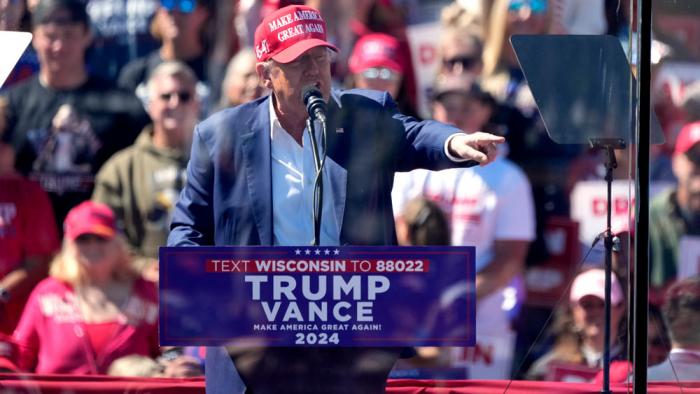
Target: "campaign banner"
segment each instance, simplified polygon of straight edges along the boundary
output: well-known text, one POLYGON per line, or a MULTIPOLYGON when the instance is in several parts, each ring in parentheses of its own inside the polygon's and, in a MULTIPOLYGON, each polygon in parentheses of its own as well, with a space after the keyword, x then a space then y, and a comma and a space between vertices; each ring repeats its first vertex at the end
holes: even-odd
POLYGON ((425 118, 431 118, 430 100, 436 76, 439 70, 440 64, 439 47, 439 38, 442 33, 442 27, 439 21, 431 21, 407 26, 406 31, 408 38, 416 83, 417 112, 425 118))
POLYGON ((544 235, 545 242, 549 256, 548 259, 525 269, 526 299, 525 303, 530 306, 554 308, 562 294, 566 292, 568 285, 576 274, 577 265, 571 263, 580 261, 579 227, 577 222, 565 217, 555 216, 549 218, 545 226, 544 235))
POLYGON ((475 247, 377 247, 361 246, 323 247, 169 247, 160 249, 160 345, 189 346, 203 345, 254 346, 471 346, 475 345, 475 247))
POLYGON ((545 380, 550 381, 567 382, 571 383, 578 382, 592 382, 601 370, 602 369, 578 364, 562 362, 550 362, 547 367, 547 372, 545 376, 545 380))
MULTIPOLYGON (((579 239, 585 245, 590 245, 597 235, 605 231, 607 219, 607 184, 604 180, 578 181, 571 192, 571 218, 579 223, 579 239)), ((611 186, 611 219, 613 232, 619 231, 623 227, 634 221, 630 218, 634 205, 633 184, 625 180, 614 180, 611 186)), ((673 186, 667 182, 651 182, 649 193, 650 199, 673 186)))

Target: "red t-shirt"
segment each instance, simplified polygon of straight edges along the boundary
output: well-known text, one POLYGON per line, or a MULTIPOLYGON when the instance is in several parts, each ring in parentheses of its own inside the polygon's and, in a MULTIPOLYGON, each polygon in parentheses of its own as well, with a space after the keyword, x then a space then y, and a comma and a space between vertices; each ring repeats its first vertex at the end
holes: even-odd
MULTIPOLYGON (((19 266, 22 261, 28 257, 50 257, 60 246, 52 208, 47 195, 36 182, 30 181, 18 175, 2 175, 0 181, 0 278, 4 277, 19 266)), ((5 307, 4 315, 0 322, 0 333, 11 334, 18 320, 31 288, 26 290, 15 296, 5 307)))
POLYGON ((31 256, 49 256, 57 250, 59 246, 58 234, 51 205, 47 195, 36 182, 30 181, 18 175, 0 176, 0 251, 0 279, 18 266, 24 258, 31 256))
POLYGON ((114 322, 92 323, 85 323, 84 325, 86 333, 92 348, 96 354, 101 354, 107 346, 114 336, 119 328, 120 323, 113 321, 114 322))

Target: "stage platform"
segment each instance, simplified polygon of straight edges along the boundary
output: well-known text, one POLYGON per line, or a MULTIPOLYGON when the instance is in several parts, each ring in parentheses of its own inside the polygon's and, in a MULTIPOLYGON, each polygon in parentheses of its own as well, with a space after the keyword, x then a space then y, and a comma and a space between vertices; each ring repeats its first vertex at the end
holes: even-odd
MULTIPOLYGON (((0 393, 25 394, 115 394, 119 393, 140 394, 204 394, 204 378, 180 379, 152 378, 118 378, 106 376, 83 376, 20 374, 0 374, 0 393)), ((524 381, 485 381, 473 380, 469 381, 395 380, 389 380, 387 392, 393 394, 442 393, 497 394, 510 393, 515 394, 548 393, 567 394, 600 393, 600 385, 585 383, 536 382, 524 381)), ((682 392, 676 383, 653 383, 649 385, 648 393, 700 393, 700 381, 684 383, 682 392)), ((631 387, 624 384, 614 384, 610 386, 614 393, 631 393, 631 387)))

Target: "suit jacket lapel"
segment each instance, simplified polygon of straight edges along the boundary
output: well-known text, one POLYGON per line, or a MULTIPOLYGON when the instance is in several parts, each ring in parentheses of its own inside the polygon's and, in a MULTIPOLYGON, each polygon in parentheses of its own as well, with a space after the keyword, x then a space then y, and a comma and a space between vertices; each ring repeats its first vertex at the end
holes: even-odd
POLYGON ((249 132, 241 135, 242 146, 245 160, 245 174, 250 195, 253 214, 262 245, 272 245, 273 241, 272 194, 272 189, 270 155, 270 140, 269 103, 270 97, 266 100, 262 101, 248 123, 249 132))
MULTIPOLYGON (((338 225, 339 234, 342 234, 342 229, 344 213, 346 202, 347 180, 347 170, 343 167, 343 163, 335 162, 330 153, 327 157, 325 166, 330 180, 330 188, 332 191, 334 212, 338 225)), ((327 115, 327 131, 328 149, 331 150, 331 146, 337 146, 339 137, 344 136, 343 124, 342 123, 343 118, 342 114, 341 103, 336 91, 332 89, 327 115)), ((341 238, 341 244, 343 243, 341 238)))

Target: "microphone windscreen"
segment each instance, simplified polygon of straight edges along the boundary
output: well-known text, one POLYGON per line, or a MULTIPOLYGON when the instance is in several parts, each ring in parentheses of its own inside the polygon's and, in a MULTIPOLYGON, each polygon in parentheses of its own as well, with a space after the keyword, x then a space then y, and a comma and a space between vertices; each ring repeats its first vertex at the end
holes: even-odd
POLYGON ((306 105, 311 97, 313 97, 322 98, 322 94, 318 88, 314 85, 307 85, 302 88, 301 97, 304 104, 306 105))

